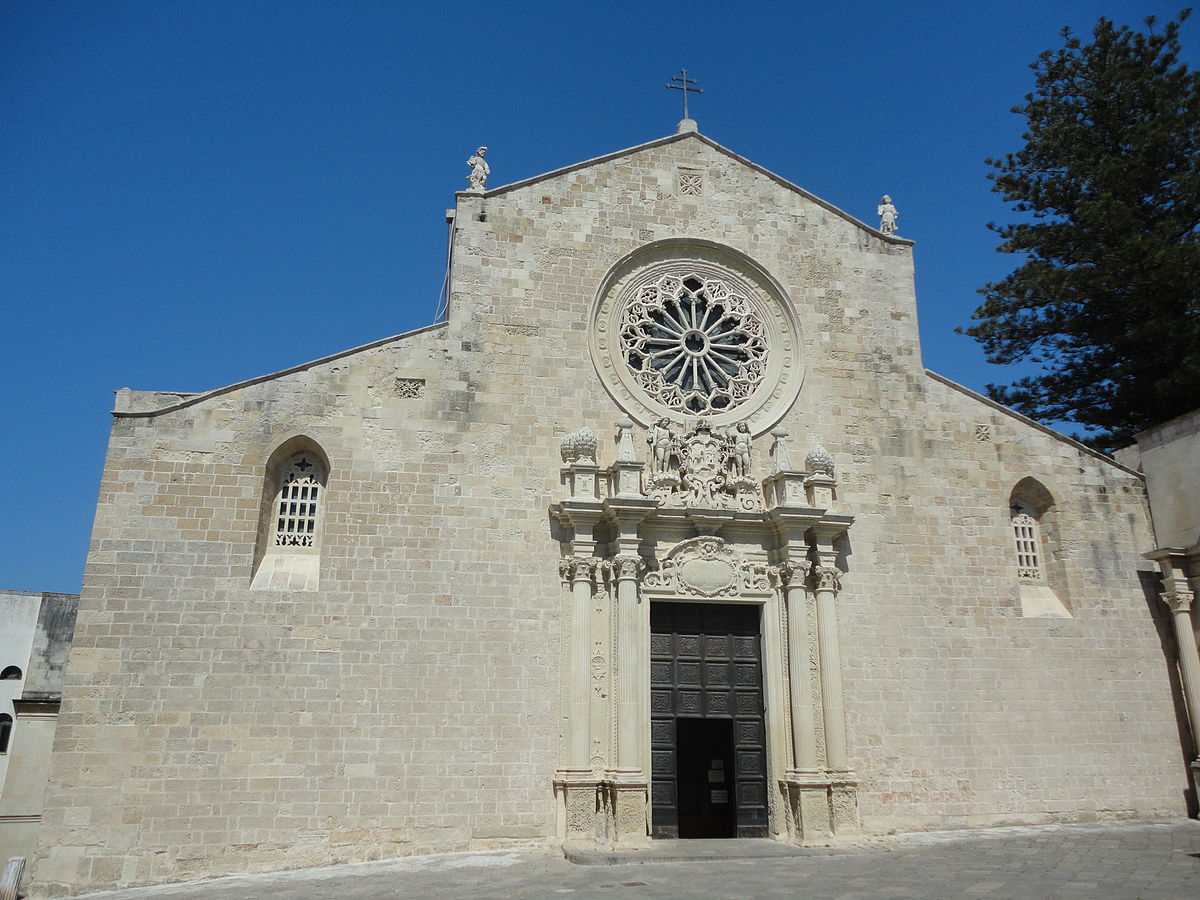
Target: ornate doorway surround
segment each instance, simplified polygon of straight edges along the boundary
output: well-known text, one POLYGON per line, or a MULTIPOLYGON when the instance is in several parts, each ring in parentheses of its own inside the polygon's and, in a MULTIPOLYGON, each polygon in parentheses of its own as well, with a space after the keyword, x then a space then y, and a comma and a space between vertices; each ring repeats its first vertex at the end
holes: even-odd
POLYGON ((841 587, 843 542, 853 518, 833 511, 836 484, 831 456, 818 446, 809 454, 802 469, 791 466, 785 432, 775 430, 770 475, 760 483, 751 477, 749 430, 739 423, 719 430, 703 417, 683 432, 663 419, 643 431, 650 467, 635 458, 633 421, 619 421, 616 460, 602 470, 596 459, 597 436, 586 427, 563 440, 561 476, 570 496, 550 508, 561 550, 564 620, 570 624, 564 652, 562 759, 554 779, 562 841, 619 848, 645 846, 652 831, 651 656, 650 603, 656 601, 758 605, 764 709, 768 831, 773 838, 814 845, 858 831, 857 779, 848 764, 836 606, 841 587))

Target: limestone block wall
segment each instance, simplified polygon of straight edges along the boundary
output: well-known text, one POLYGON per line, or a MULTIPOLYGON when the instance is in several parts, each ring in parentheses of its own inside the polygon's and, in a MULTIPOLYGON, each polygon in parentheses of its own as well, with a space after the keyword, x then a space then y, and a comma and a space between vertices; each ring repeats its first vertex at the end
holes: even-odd
POLYGON ((881 436, 864 436, 866 460, 842 457, 847 483, 840 499, 860 509, 844 592, 843 619, 850 740, 864 781, 860 798, 864 826, 873 831, 978 826, 1025 822, 1185 814, 1187 784, 1181 699, 1175 680, 1169 624, 1155 596, 1156 581, 1138 552, 1150 534, 1141 480, 932 379, 927 386, 924 434, 904 452, 881 436), (1060 576, 1050 582, 1071 613, 1071 619, 1023 617, 1019 600, 1007 503, 1012 487, 1029 475, 1040 480, 1057 501, 1060 576), (988 424, 990 441, 977 441, 975 424, 988 424))
MULTIPOLYGON (((569 600, 558 578, 559 548, 547 510, 565 492, 558 475, 560 438, 586 424, 602 436, 601 462, 610 461, 617 408, 589 359, 588 315, 607 271, 646 242, 699 238, 733 247, 769 271, 795 304, 806 359, 800 398, 782 419, 800 449, 818 440, 834 453, 839 472, 838 511, 854 514, 840 611, 850 752, 862 780, 861 817, 870 830, 1183 811, 1184 775, 1166 652, 1139 580, 1137 554, 1148 528, 1140 479, 927 376, 920 363, 910 245, 889 240, 696 136, 680 136, 491 193, 459 196, 449 323, 206 396, 132 395, 114 421, 55 751, 34 881, 43 896, 225 873, 555 840, 553 773, 562 756, 561 658, 569 600), (330 460, 319 591, 250 590, 266 459, 297 434, 317 442, 330 460), (1071 620, 1021 618, 1006 507, 1012 487, 1023 476, 1037 476, 1061 504, 1071 620), (703 175, 700 196, 680 193, 679 169, 703 175), (976 441, 975 423, 991 423, 992 442, 976 441)), ((757 439, 755 475, 767 475, 766 438, 757 439)))
POLYGON ((49 792, 41 854, 34 876, 42 893, 454 849, 544 842, 553 831, 552 778, 557 727, 550 704, 557 677, 557 550, 544 567, 531 560, 528 547, 545 545, 546 507, 557 471, 548 428, 543 439, 506 420, 511 403, 477 404, 478 380, 445 326, 361 354, 248 386, 158 416, 116 418, 106 463, 49 792), (319 592, 250 590, 265 461, 276 446, 300 431, 319 443, 330 459, 319 592), (426 380, 420 396, 397 396, 397 378, 426 380))

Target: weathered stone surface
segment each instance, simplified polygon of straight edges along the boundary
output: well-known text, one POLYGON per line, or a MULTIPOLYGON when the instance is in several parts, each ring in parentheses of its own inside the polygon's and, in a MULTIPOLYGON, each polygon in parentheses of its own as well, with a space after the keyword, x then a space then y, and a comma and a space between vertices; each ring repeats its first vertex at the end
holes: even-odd
MULTIPOLYGON (((559 807, 553 784, 568 747, 569 671, 586 672, 593 722, 618 720, 620 657, 649 668, 641 648, 621 648, 611 607, 637 596, 621 593, 611 564, 594 569, 588 665, 568 654, 574 594, 559 572, 564 537, 546 509, 565 498, 562 439, 587 427, 600 437, 599 464, 615 459, 611 422, 647 411, 621 408, 595 369, 589 327, 600 287, 630 253, 661 240, 721 246, 752 262, 794 315, 796 400, 774 413, 765 401, 750 466, 756 484, 771 473, 766 429, 784 427, 796 448, 829 447, 837 486, 819 486, 833 513, 854 517, 851 539, 821 563, 845 572, 821 622, 839 633, 845 751, 859 786, 792 798, 793 814, 845 833, 1182 814, 1186 784, 1159 610, 1148 603, 1140 553, 1152 543, 1139 476, 925 371, 920 361, 910 243, 880 233, 687 131, 629 152, 500 189, 459 195, 449 322, 207 395, 128 394, 113 422, 34 874, 38 892, 48 894, 437 851, 549 844, 590 827, 584 799, 559 807), (250 589, 264 514, 264 466, 280 445, 303 435, 330 460, 321 527, 319 590, 250 589), (1071 619, 1023 618, 1007 503, 1014 485, 1032 475, 1057 501, 1061 579, 1069 588, 1071 619)), ((765 568, 768 550, 739 538, 741 509, 690 518, 679 510, 678 541, 719 529, 765 568)), ((638 552, 636 502, 610 515, 626 531, 598 535, 576 525, 587 555, 638 552)), ((644 827, 644 799, 630 789, 594 827, 621 840, 644 827)), ((589 750, 596 771, 617 765, 614 730, 591 730, 589 750)), ((786 739, 784 683, 768 688, 768 719, 786 739)), ((600 522, 598 487, 576 505, 577 522, 600 522)), ((814 721, 820 767, 831 722, 814 721)), ((787 802, 775 801, 774 832, 786 832, 787 802)), ((769 582, 759 598, 782 633, 769 582)))

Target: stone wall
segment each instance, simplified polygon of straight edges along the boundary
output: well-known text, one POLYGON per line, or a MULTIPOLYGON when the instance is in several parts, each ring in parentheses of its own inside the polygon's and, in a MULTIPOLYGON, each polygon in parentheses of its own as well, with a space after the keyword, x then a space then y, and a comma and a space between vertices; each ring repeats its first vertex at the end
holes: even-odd
POLYGON ((1200 408, 1138 434, 1136 444, 1117 455, 1144 472, 1153 515, 1157 546, 1185 548, 1200 544, 1200 430, 1200 408))

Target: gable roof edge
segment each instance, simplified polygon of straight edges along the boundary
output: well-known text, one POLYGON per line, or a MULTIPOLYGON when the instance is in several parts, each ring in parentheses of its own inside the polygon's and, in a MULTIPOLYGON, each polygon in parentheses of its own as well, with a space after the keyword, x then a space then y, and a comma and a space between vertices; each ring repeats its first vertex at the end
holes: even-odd
POLYGON ((158 409, 137 411, 113 410, 110 414, 115 418, 150 418, 176 411, 212 398, 288 375, 304 371, 316 366, 334 361, 364 351, 374 349, 410 337, 449 326, 447 321, 433 324, 371 342, 277 371, 206 391, 189 394, 181 401, 158 409))
POLYGON ((935 380, 995 410, 1005 414, 1087 455, 1091 456, 1140 479, 1145 480, 1144 474, 1117 461, 1111 457, 1057 431, 1017 412, 944 376, 925 368, 925 374, 935 380))
POLYGON ((455 197, 495 197, 548 180, 635 153, 691 138, 699 140, 719 152, 766 177, 788 190, 796 193, 887 243, 902 246, 914 246, 915 240, 885 234, 841 209, 758 164, 740 155, 698 132, 683 132, 660 138, 563 167, 482 192, 457 191, 455 197))

